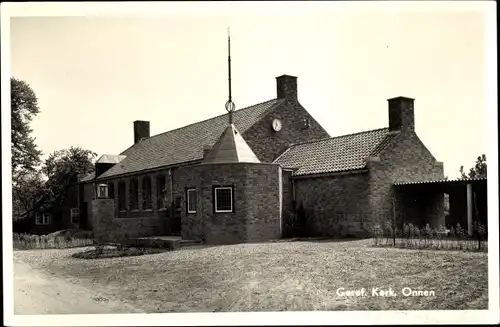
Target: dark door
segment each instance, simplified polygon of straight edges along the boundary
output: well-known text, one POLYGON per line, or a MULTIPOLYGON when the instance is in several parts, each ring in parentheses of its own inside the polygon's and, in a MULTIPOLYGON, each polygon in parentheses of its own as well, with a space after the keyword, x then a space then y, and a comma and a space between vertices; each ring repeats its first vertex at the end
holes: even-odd
POLYGON ((178 235, 182 234, 181 233, 181 219, 182 207, 181 209, 182 197, 178 195, 175 199, 174 204, 174 208, 172 226, 172 233, 178 235))

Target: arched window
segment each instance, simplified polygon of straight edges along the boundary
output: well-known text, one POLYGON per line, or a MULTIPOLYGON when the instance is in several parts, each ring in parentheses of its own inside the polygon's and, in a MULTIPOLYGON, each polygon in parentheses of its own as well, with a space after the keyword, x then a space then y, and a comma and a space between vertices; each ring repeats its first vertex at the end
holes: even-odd
POLYGON ((152 204, 151 183, 151 178, 148 176, 144 176, 142 179, 142 193, 143 207, 142 205, 143 210, 148 210, 152 209, 152 204))
POLYGON ((130 210, 138 210, 138 205, 139 201, 138 194, 138 179, 135 177, 130 180, 129 190, 130 198, 130 210))
POLYGON ((124 181, 120 181, 118 184, 118 203, 119 211, 126 211, 126 186, 124 181))
POLYGON ((165 197, 166 177, 164 174, 161 174, 157 176, 156 184, 157 204, 157 209, 165 209, 166 205, 165 197))

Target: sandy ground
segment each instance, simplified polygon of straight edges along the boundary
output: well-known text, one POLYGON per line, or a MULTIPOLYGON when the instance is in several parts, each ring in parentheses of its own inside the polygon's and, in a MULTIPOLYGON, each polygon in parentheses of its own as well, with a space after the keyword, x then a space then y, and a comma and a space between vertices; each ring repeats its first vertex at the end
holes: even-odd
POLYGON ((488 254, 475 252, 373 248, 373 240, 342 241, 274 242, 191 248, 149 255, 91 260, 73 258, 72 254, 86 250, 82 248, 14 251, 15 272, 16 313, 94 313, 135 312, 137 308, 148 313, 183 312, 196 312, 313 311, 318 310, 335 311, 358 310, 441 310, 486 309, 488 305, 488 254), (376 296, 344 296, 335 292, 340 288, 351 290, 365 288, 369 291, 373 287, 383 289, 395 289, 398 297, 376 296), (434 291, 432 296, 402 296, 401 289, 406 288, 434 291))
POLYGON ((72 284, 60 278, 53 277, 32 268, 27 264, 14 260, 14 314, 18 315, 31 314, 99 314, 143 312, 126 303, 109 299, 94 291, 81 286, 72 284))

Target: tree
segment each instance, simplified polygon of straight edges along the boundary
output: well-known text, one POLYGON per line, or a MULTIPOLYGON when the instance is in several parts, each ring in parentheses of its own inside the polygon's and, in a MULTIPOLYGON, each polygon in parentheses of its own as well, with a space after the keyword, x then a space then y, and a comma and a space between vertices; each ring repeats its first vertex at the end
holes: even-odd
POLYGON ((63 204, 71 189, 78 184, 78 174, 87 174, 94 171, 94 167, 93 160, 97 154, 89 150, 83 149, 79 147, 70 147, 70 148, 53 152, 49 155, 44 164, 42 171, 47 178, 44 188, 44 194, 51 206, 58 206, 63 204))
POLYGON ((465 174, 463 165, 460 169, 461 178, 483 178, 487 177, 487 170, 486 155, 484 154, 482 155, 477 157, 477 159, 474 167, 469 169, 469 175, 465 174))
POLYGON ((41 182, 41 177, 38 171, 38 167, 41 162, 40 157, 42 152, 38 150, 35 142, 35 138, 31 136, 32 130, 29 125, 33 118, 40 112, 36 95, 28 83, 11 77, 11 144, 12 166, 12 185, 13 207, 13 218, 24 212, 30 210, 29 202, 36 197, 35 191, 41 182))
POLYGON ((38 172, 32 172, 28 173, 19 175, 16 185, 13 185, 12 191, 13 205, 13 210, 15 214, 13 215, 13 219, 16 220, 24 213, 28 213, 33 210, 35 203, 40 200, 43 194, 43 185, 44 183, 41 174, 38 172))
POLYGON ((13 182, 17 182, 16 178, 20 175, 34 173, 41 162, 40 158, 41 152, 37 148, 35 142, 35 138, 31 136, 32 130, 29 125, 33 118, 39 113, 38 100, 34 92, 29 85, 24 81, 19 80, 15 78, 11 78, 11 130, 12 164, 13 182))

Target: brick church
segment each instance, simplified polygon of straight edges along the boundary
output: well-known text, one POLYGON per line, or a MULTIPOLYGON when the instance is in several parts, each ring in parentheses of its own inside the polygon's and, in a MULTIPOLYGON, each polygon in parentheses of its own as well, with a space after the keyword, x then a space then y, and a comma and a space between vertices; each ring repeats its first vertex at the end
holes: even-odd
POLYGON ((134 144, 118 155, 103 155, 96 163, 96 171, 80 180, 80 216, 99 233, 113 239, 147 236, 179 235, 184 239, 201 241, 208 244, 224 244, 275 239, 307 232, 310 236, 366 236, 374 223, 383 223, 395 216, 399 223, 430 224, 433 228, 445 223, 442 192, 415 193, 398 191, 397 184, 444 179, 442 162, 437 161, 415 133, 414 100, 406 97, 388 99, 388 127, 341 136, 331 137, 298 101, 297 77, 284 75, 276 78, 278 97, 261 103, 220 116, 156 135, 150 135, 150 122, 134 121, 134 144))

